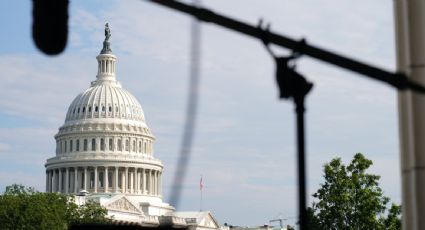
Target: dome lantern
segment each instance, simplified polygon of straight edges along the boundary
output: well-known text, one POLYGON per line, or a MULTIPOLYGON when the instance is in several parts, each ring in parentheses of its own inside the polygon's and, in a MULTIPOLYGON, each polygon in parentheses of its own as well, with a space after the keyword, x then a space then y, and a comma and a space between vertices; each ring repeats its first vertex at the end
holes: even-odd
POLYGON ((111 84, 115 85, 119 84, 116 80, 115 73, 116 61, 116 57, 112 52, 110 45, 109 39, 111 36, 111 34, 108 23, 106 23, 105 28, 105 39, 103 42, 103 47, 100 53, 96 58, 98 62, 98 72, 96 77, 96 81, 92 82, 92 86, 102 84, 111 84))

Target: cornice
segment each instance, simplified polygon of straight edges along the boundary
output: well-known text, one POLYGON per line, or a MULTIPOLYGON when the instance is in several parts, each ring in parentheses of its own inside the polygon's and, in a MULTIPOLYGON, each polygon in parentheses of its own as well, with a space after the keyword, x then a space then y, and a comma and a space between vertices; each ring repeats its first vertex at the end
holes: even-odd
POLYGON ((74 164, 78 163, 78 167, 89 166, 103 166, 103 164, 107 164, 111 163, 116 164, 141 164, 154 166, 158 167, 162 169, 164 164, 158 159, 153 158, 134 154, 113 154, 115 155, 107 154, 68 154, 66 155, 62 155, 58 156, 48 159, 45 165, 46 168, 50 168, 54 165, 70 164, 74 164))

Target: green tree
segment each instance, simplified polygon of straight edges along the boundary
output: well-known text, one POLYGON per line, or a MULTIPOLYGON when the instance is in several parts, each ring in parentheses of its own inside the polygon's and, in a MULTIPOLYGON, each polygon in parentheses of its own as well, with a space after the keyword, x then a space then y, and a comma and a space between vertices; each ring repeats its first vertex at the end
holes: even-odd
POLYGON ((382 225, 383 225, 385 229, 390 230, 396 230, 401 229, 401 206, 393 203, 391 207, 388 212, 388 214, 386 218, 381 218, 382 225))
POLYGON ((334 159, 324 165, 324 177, 325 181, 314 195, 312 196, 317 199, 309 210, 309 223, 312 229, 388 229, 387 227, 391 227, 390 229, 401 229, 400 216, 401 212, 396 205, 390 209, 387 217, 385 215, 389 198, 384 196, 382 190, 379 186, 378 182, 380 177, 376 175, 366 173, 366 170, 372 165, 372 161, 364 157, 361 153, 357 153, 348 166, 343 165, 340 158, 334 159))
POLYGON ((0 196, 0 217, 1 229, 67 229, 71 223, 103 223, 111 221, 106 215, 108 211, 97 203, 92 202, 88 202, 84 205, 79 206, 74 203, 74 197, 56 193, 41 193, 36 191, 32 188, 27 188, 21 185, 14 184, 6 187, 6 191, 0 196))

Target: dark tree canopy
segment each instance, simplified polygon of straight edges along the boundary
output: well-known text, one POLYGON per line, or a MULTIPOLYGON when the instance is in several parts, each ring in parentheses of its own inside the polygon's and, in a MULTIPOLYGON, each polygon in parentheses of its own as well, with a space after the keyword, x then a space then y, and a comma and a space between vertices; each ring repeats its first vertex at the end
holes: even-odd
POLYGON ((110 221, 106 215, 108 211, 97 203, 88 201, 85 205, 79 206, 75 204, 74 197, 56 193, 43 193, 35 191, 33 188, 27 188, 21 185, 14 184, 6 187, 6 191, 0 196, 0 217, 1 229, 68 229, 69 225, 75 223, 106 223, 110 221))
POLYGON ((393 204, 387 213, 387 205, 390 199, 384 196, 383 192, 378 183, 380 176, 367 173, 366 170, 372 165, 372 161, 364 157, 361 153, 357 153, 348 166, 344 165, 339 157, 334 159, 324 165, 324 177, 325 181, 313 196, 316 200, 308 211, 309 220, 311 229, 401 229, 400 215, 401 215, 400 206, 393 204))

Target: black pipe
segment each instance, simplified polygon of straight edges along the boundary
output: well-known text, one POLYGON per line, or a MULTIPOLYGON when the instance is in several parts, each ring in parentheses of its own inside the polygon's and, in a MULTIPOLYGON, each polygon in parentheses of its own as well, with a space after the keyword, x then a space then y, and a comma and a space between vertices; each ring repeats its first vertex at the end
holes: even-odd
POLYGON ((304 97, 299 100, 295 99, 295 107, 297 123, 297 142, 298 154, 297 158, 298 168, 298 179, 299 195, 298 200, 299 218, 300 230, 308 230, 307 222, 308 223, 307 217, 306 186, 306 178, 305 155, 305 145, 304 122, 304 97))

